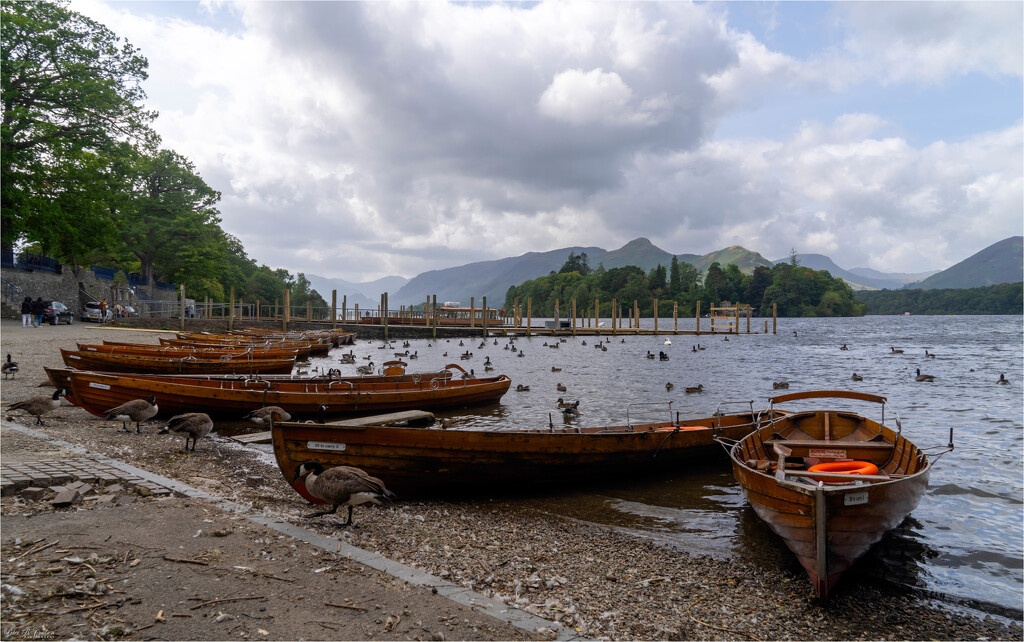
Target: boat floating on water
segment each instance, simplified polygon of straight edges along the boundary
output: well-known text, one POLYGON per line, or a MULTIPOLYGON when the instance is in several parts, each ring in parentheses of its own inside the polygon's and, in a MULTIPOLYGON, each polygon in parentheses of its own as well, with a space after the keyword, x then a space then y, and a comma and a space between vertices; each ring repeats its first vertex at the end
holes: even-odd
MULTIPOLYGON (((903 435, 900 419, 895 415, 896 431, 884 425, 886 397, 849 391, 804 391, 773 397, 760 419, 758 428, 737 442, 722 439, 730 455, 733 473, 754 511, 781 538, 802 564, 820 601, 825 602, 846 570, 875 543, 896 526, 916 507, 926 489, 933 460, 903 435), (877 403, 883 408, 880 423, 851 412, 832 410, 779 413, 774 404, 818 398, 841 398, 877 403)), ((951 430, 949 445, 935 457, 953 450, 951 430)))

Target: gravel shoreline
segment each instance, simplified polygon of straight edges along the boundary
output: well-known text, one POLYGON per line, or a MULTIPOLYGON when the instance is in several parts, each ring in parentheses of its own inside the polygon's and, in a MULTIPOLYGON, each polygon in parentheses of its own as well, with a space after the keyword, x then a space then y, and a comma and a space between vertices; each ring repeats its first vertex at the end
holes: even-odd
MULTIPOLYGON (((763 570, 738 559, 719 559, 691 554, 598 525, 566 519, 538 509, 536 503, 513 500, 400 502, 389 508, 357 508, 353 516, 359 527, 341 532, 322 520, 301 520, 308 507, 285 483, 267 454, 222 438, 202 441, 196 454, 182 455, 180 436, 156 435, 156 421, 143 426, 143 435, 118 433, 119 424, 105 422, 71 405, 47 414, 44 433, 253 507, 257 511, 317 530, 573 628, 589 639, 1023 639, 1022 623, 950 612, 945 606, 872 586, 858 585, 855 591, 841 591, 825 609, 815 604, 803 577, 783 569, 763 570), (263 483, 254 488, 245 484, 249 477, 260 477, 263 483)), ((43 366, 62 366, 58 348, 111 339, 156 343, 161 333, 106 329, 84 324, 26 329, 4 319, 0 353, 11 353, 21 369, 15 378, 4 382, 0 398, 6 404, 45 392, 43 366)), ((4 516, 22 510, 4 502, 4 516)), ((31 417, 19 420, 14 412, 11 417, 24 425, 35 427, 31 417)))

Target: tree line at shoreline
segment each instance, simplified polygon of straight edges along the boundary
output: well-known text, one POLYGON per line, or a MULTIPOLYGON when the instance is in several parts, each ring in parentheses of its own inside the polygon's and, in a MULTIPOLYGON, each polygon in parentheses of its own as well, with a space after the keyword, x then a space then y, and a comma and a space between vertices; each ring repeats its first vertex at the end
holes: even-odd
POLYGON ((596 299, 600 316, 612 316, 612 298, 622 306, 631 306, 636 300, 641 316, 653 316, 654 302, 658 301, 659 315, 678 306, 679 316, 694 316, 699 301, 703 313, 724 302, 748 304, 762 316, 770 316, 774 305, 779 316, 795 317, 808 316, 861 316, 866 306, 856 301, 849 285, 825 271, 801 267, 794 251, 789 261, 771 267, 757 266, 750 275, 742 273, 734 263, 724 268, 717 262, 711 264, 703 275, 693 266, 674 257, 668 269, 660 265, 647 272, 635 266, 590 269, 585 252, 579 256, 571 252, 560 271, 508 288, 503 307, 510 311, 517 299, 521 307, 530 298, 534 315, 554 317, 556 302, 563 317, 574 299, 578 314, 594 309, 596 299))

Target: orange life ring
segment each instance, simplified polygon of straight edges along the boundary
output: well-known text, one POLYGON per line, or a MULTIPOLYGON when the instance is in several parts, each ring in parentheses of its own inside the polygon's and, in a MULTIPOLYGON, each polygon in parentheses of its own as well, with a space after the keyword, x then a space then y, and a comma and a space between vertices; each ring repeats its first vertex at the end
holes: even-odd
POLYGON ((824 462, 807 468, 809 472, 823 472, 864 475, 873 475, 878 473, 878 467, 870 462, 850 460, 851 461, 824 462))

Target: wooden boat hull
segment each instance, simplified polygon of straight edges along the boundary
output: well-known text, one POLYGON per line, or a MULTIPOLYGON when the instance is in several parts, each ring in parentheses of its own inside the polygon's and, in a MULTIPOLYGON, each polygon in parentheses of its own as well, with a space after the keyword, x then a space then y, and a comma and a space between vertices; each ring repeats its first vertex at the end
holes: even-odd
POLYGON ((715 441, 715 436, 737 438, 752 431, 751 414, 683 421, 678 428, 672 422, 616 427, 530 431, 464 430, 392 426, 345 427, 331 424, 277 423, 272 426, 272 439, 276 460, 286 480, 305 498, 314 502, 301 481, 291 482, 296 466, 305 461, 317 461, 328 467, 340 465, 356 466, 385 481, 387 486, 404 498, 430 493, 465 495, 487 490, 517 492, 527 487, 553 488, 615 477, 639 476, 657 470, 677 470, 685 462, 723 455, 715 441))
POLYGON ((326 406, 325 415, 334 416, 411 409, 432 410, 498 402, 508 389, 511 380, 506 376, 464 380, 422 377, 416 382, 410 374, 392 378, 384 377, 338 381, 306 380, 205 378, 150 375, 132 375, 65 370, 57 372, 47 369, 51 379, 66 384, 69 390, 68 401, 98 416, 104 416, 107 410, 129 400, 156 395, 161 416, 188 412, 205 412, 213 417, 238 418, 253 410, 270 405, 278 406, 295 415, 317 416, 321 405, 326 406))
POLYGON ((262 338, 304 338, 321 338, 329 340, 337 347, 353 344, 356 337, 356 333, 338 329, 305 331, 287 331, 252 328, 248 328, 240 330, 232 331, 229 335, 236 336, 262 338))
POLYGON ((286 374, 292 371, 295 361, 294 356, 286 359, 252 359, 224 356, 220 358, 207 359, 190 356, 178 356, 174 357, 157 355, 110 353, 66 350, 62 348, 61 355, 66 365, 73 368, 106 372, 165 374, 286 374))
MULTIPOLYGON (((930 471, 929 458, 910 441, 888 427, 850 412, 815 411, 781 416, 748 435, 729 449, 733 473, 754 511, 781 538, 803 566, 819 599, 826 601, 840 578, 869 548, 900 523, 916 507, 926 490, 930 471), (819 461, 845 460, 870 461, 879 467, 878 475, 801 475, 805 470, 799 460, 807 464, 819 461), (792 455, 784 459, 784 472, 779 480, 777 443, 789 449, 792 455)), ((831 395, 827 392, 786 394, 774 400, 783 402, 831 395)), ((841 395, 884 403, 884 398, 856 393, 841 395)))
POLYGON ((198 358, 219 358, 224 356, 263 359, 297 358, 300 352, 296 349, 272 348, 230 347, 232 348, 171 346, 106 341, 102 344, 77 344, 80 351, 111 353, 132 354, 146 354, 162 356, 194 356, 198 358))
POLYGON ((288 341, 274 341, 257 339, 248 341, 237 340, 233 341, 217 339, 169 339, 161 337, 159 342, 163 345, 203 348, 211 348, 215 347, 222 348, 267 348, 271 347, 295 349, 299 351, 299 357, 304 358, 311 355, 324 356, 330 353, 333 344, 327 342, 315 343, 288 341))

